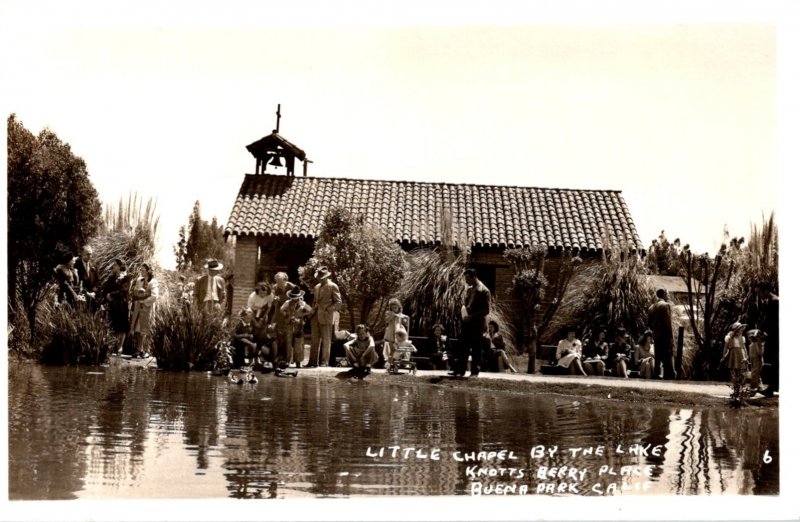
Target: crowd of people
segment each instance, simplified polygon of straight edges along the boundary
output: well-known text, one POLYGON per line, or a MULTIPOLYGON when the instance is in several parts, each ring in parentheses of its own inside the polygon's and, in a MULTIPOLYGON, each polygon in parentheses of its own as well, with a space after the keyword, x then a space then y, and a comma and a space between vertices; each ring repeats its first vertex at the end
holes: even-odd
POLYGON ((83 247, 80 256, 74 257, 70 254, 65 255, 62 262, 55 268, 56 292, 56 304, 60 306, 64 304, 94 312, 102 308, 106 310, 111 329, 117 340, 115 354, 121 354, 127 337, 133 341, 133 357, 148 357, 147 344, 155 304, 159 296, 159 285, 149 264, 142 264, 138 274, 129 274, 124 260, 116 257, 111 264, 111 272, 102 284, 98 270, 92 261, 93 251, 89 245, 83 247))
MULTIPOLYGON (((343 355, 339 360, 352 367, 370 370, 380 366, 392 372, 409 364, 416 354, 423 357, 436 369, 449 369, 452 375, 465 376, 468 366, 471 375, 478 375, 482 368, 491 371, 517 371, 506 352, 504 340, 497 322, 487 320, 491 306, 491 294, 472 269, 465 270, 467 294, 461 310, 463 323, 460 343, 451 343, 442 324, 435 324, 422 346, 416 347, 409 337, 410 317, 403 313, 402 303, 396 297, 389 300, 384 316, 385 328, 377 343, 367 324, 359 324, 353 333, 339 329, 339 313, 342 306, 341 293, 326 267, 320 267, 314 274, 315 284, 310 305, 305 299, 305 292, 282 272, 275 274, 273 284, 263 281, 257 283, 244 308, 239 312, 233 335, 231 360, 233 367, 250 367, 258 365, 304 368, 325 367, 337 361, 330 356, 334 340, 340 342, 343 355), (310 325, 311 343, 308 361, 304 360, 304 328, 310 325)), ((214 273, 219 267, 211 261, 208 267, 210 273, 193 284, 193 302, 210 310, 220 307, 223 284, 214 273)))
MULTIPOLYGON (((563 372, 573 375, 588 375, 601 376, 609 374, 616 377, 625 378, 635 375, 647 379, 675 379, 672 306, 667 300, 667 292, 660 288, 656 294, 657 300, 648 310, 648 329, 641 334, 635 344, 630 342, 631 336, 624 328, 614 328, 612 343, 606 342, 607 328, 596 327, 584 341, 578 340, 576 327, 568 327, 563 330, 561 339, 556 348, 554 364, 563 372)), ((735 388, 744 386, 749 393, 760 393, 768 397, 779 391, 778 368, 779 336, 778 329, 778 296, 771 292, 770 284, 760 283, 755 287, 760 313, 759 324, 749 330, 747 325, 737 321, 729 327, 724 339, 724 350, 720 364, 728 370, 735 388), (766 373, 763 377, 768 387, 762 388, 762 373, 766 373)))
MULTIPOLYGON (((397 298, 390 299, 384 318, 385 328, 379 345, 365 324, 358 325, 353 333, 338 329, 338 320, 342 302, 341 292, 326 267, 315 270, 311 304, 305 301, 305 292, 283 272, 275 273, 272 284, 262 281, 256 284, 235 324, 231 341, 233 365, 238 367, 265 364, 311 368, 329 366, 333 339, 343 341, 344 360, 351 366, 369 370, 381 364, 390 370, 410 361, 418 349, 409 338, 410 319, 397 298), (310 323, 311 337, 310 357, 305 361, 305 328, 310 323)), ((596 328, 581 342, 575 328, 566 327, 556 349, 554 364, 573 375, 615 376, 628 379, 632 372, 645 379, 675 379, 672 308, 664 289, 659 289, 647 315, 648 328, 633 345, 629 332, 622 328, 613 329, 611 343, 607 342, 608 330, 602 327, 596 328)), ((127 337, 132 336, 134 357, 148 357, 147 343, 155 303, 159 295, 159 286, 149 265, 143 264, 137 275, 128 274, 125 262, 118 258, 112 262, 111 273, 101 286, 98 272, 92 261, 92 248, 86 245, 78 257, 67 256, 55 269, 58 302, 95 310, 103 306, 118 342, 116 352, 121 353, 127 337)), ((461 340, 452 343, 441 324, 435 324, 421 349, 433 368, 449 370, 452 376, 478 375, 481 371, 518 372, 507 353, 499 323, 489 320, 492 298, 490 291, 478 278, 475 269, 466 269, 464 279, 467 289, 461 309, 461 340)), ((747 325, 737 322, 729 327, 722 361, 735 381, 748 385, 751 392, 771 396, 779 390, 778 371, 778 298, 767 283, 760 283, 755 288, 761 313, 758 325, 748 330, 747 325), (768 386, 762 389, 762 375, 768 386)), ((222 277, 223 264, 210 258, 205 265, 206 273, 192 282, 183 281, 180 298, 186 306, 193 306, 212 316, 230 316, 232 277, 222 277)))

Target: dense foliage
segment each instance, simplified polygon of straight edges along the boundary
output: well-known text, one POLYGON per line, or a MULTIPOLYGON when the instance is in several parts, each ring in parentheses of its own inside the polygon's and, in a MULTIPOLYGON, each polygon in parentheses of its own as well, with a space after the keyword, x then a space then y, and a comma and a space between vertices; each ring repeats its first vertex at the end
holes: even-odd
POLYGON ((557 342, 564 327, 576 327, 579 335, 588 335, 594 327, 625 328, 631 335, 639 335, 647 329, 647 311, 655 299, 654 290, 648 286, 644 277, 646 269, 642 260, 633 252, 626 252, 614 247, 604 249, 604 254, 601 262, 587 263, 579 268, 570 287, 566 291, 558 311, 544 334, 544 340, 553 343, 557 342))
POLYGON ((681 266, 680 255, 683 248, 689 248, 689 246, 682 247, 680 239, 677 238, 671 242, 666 236, 665 231, 662 230, 658 238, 653 240, 647 252, 646 263, 648 269, 651 274, 669 276, 677 276, 681 275, 681 266))
POLYGON ((350 318, 350 328, 354 330, 357 322, 366 323, 374 332, 382 326, 383 316, 388 301, 400 288, 405 266, 405 253, 383 228, 365 222, 361 216, 355 215, 345 208, 331 207, 327 213, 311 259, 299 269, 300 280, 309 288, 314 288, 313 274, 319 266, 328 267, 340 289, 344 306, 350 318))
POLYGON ((179 306, 172 304, 160 308, 155 315, 151 329, 152 353, 156 358, 159 369, 178 371, 197 370, 209 370, 213 367, 217 342, 230 339, 230 332, 225 329, 220 320, 212 320, 195 307, 179 306))
POLYGON ((37 329, 42 343, 41 360, 47 364, 76 364, 97 365, 107 362, 114 345, 114 339, 103 312, 92 313, 82 308, 74 309, 70 305, 64 304, 56 307, 51 307, 42 313, 48 319, 41 321, 37 329))
POLYGON ((215 258, 227 263, 229 257, 223 232, 223 227, 218 224, 215 216, 210 223, 201 217, 200 202, 196 201, 189 219, 188 227, 183 225, 179 231, 179 240, 173 248, 176 259, 176 270, 183 271, 189 269, 201 269, 208 258, 215 258))
POLYGON ((100 272, 101 283, 111 275, 111 265, 114 259, 119 258, 126 262, 128 274, 138 274, 142 264, 147 263, 156 271, 153 260, 157 238, 159 218, 156 213, 156 202, 150 198, 143 207, 143 201, 135 194, 131 194, 126 200, 121 197, 118 206, 107 205, 105 213, 105 221, 100 233, 91 240, 90 244, 93 248, 93 262, 100 272))
MULTIPOLYGON (((97 193, 89 178, 85 162, 74 154, 68 144, 61 141, 55 133, 46 129, 34 137, 12 113, 7 120, 8 140, 8 274, 9 304, 20 302, 24 310, 10 309, 12 324, 23 324, 14 317, 24 312, 28 324, 35 324, 38 305, 45 299, 53 276, 53 270, 66 254, 75 253, 94 235, 100 224, 101 207, 97 193)), ((31 340, 36 329, 29 329, 31 340)))
POLYGON ((521 334, 522 345, 527 347, 531 355, 535 354, 535 348, 538 341, 539 332, 546 329, 560 305, 575 271, 581 259, 568 251, 562 252, 560 256, 553 256, 550 261, 553 265, 551 281, 545 275, 545 265, 548 255, 547 245, 540 244, 531 247, 508 249, 504 252, 504 256, 510 263, 514 270, 512 292, 521 304, 522 313, 517 314, 518 330, 521 334), (545 295, 551 298, 545 301, 545 295))

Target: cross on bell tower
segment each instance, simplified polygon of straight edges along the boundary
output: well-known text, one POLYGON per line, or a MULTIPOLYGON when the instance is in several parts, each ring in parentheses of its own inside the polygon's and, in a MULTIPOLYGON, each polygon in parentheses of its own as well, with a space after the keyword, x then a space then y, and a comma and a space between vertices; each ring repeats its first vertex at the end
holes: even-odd
POLYGON ((303 175, 307 177, 307 165, 313 161, 308 159, 304 151, 284 138, 279 133, 281 114, 281 105, 278 104, 276 113, 276 123, 275 128, 270 135, 264 137, 246 147, 256 160, 256 174, 267 174, 267 169, 270 165, 278 169, 285 167, 287 176, 294 176, 295 160, 303 161, 303 175))

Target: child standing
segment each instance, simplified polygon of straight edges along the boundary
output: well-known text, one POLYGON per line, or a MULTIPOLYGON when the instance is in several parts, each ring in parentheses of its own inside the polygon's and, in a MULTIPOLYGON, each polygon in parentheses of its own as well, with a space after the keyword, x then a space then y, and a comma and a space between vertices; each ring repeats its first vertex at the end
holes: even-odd
POLYGON ((235 328, 232 343, 234 350, 234 364, 239 367, 252 364, 254 359, 257 355, 256 350, 257 346, 253 339, 253 328, 252 324, 253 318, 253 311, 249 307, 245 307, 240 311, 239 316, 240 319, 235 328), (252 357, 253 360, 247 360, 252 357))
POLYGON ((731 397, 735 404, 741 404, 745 377, 744 374, 748 367, 748 356, 743 335, 746 325, 737 321, 731 327, 725 338, 725 347, 722 362, 726 364, 730 372, 731 379, 732 393, 731 397))
POLYGON ((405 332, 406 336, 409 328, 409 317, 402 313, 402 305, 398 299, 393 298, 389 300, 388 309, 385 313, 385 321, 387 325, 384 334, 384 342, 383 353, 387 369, 390 365, 390 361, 394 358, 394 353, 397 347, 397 333, 401 331, 405 332))
POLYGON ((299 368, 304 357, 304 338, 303 329, 305 322, 311 315, 313 311, 311 307, 302 299, 304 295, 304 291, 296 287, 286 293, 288 299, 281 307, 281 311, 288 324, 287 330, 285 334, 287 348, 286 361, 290 366, 293 362, 299 368))

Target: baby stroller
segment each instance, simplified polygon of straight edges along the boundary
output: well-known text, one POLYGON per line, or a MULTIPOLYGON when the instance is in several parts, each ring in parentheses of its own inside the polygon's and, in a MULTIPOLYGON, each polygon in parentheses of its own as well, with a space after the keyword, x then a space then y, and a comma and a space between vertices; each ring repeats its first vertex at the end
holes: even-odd
POLYGON ((401 370, 405 370, 412 374, 416 374, 417 366, 411 357, 417 350, 408 339, 405 331, 399 330, 396 335, 397 342, 389 361, 388 374, 399 375, 401 370))

